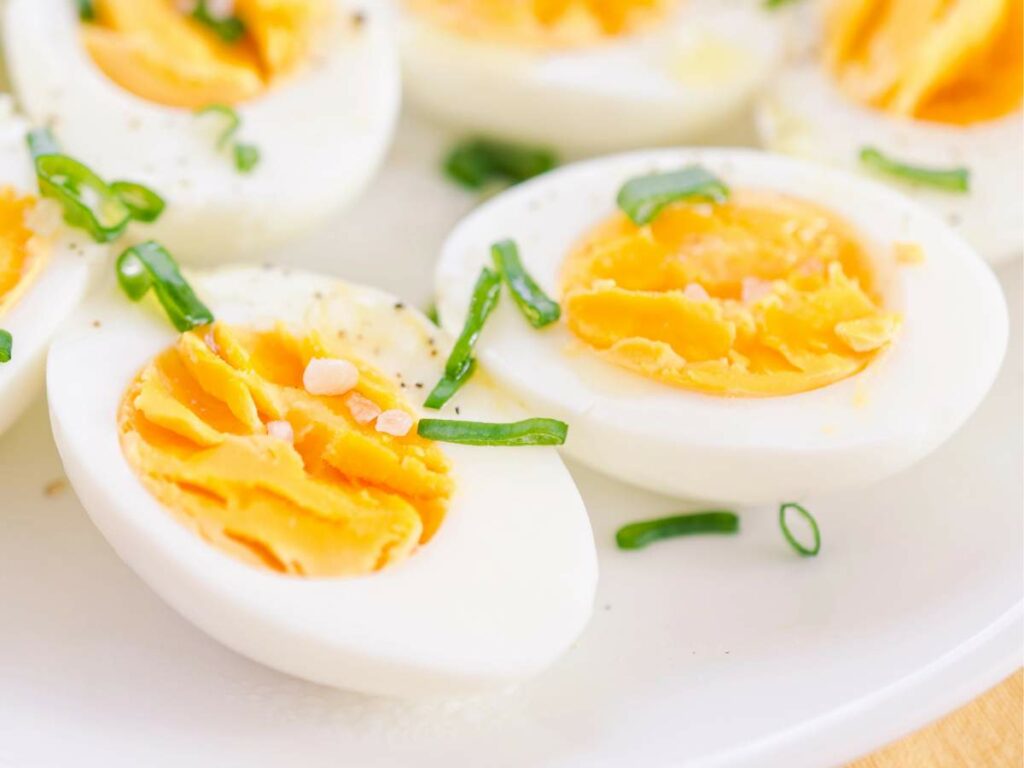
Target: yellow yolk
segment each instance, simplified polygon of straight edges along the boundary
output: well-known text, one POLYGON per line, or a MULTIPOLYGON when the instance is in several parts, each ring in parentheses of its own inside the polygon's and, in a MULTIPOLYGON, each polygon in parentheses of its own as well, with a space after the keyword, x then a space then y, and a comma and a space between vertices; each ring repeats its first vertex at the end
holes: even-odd
POLYGON ((342 396, 313 396, 303 388, 303 372, 311 358, 336 357, 316 333, 298 338, 282 328, 259 331, 217 324, 181 335, 175 345, 155 358, 136 378, 122 400, 118 419, 123 454, 151 493, 204 539, 246 562, 288 574, 320 577, 365 574, 401 561, 431 537, 441 523, 453 485, 446 458, 436 445, 418 436, 415 429, 402 438, 378 432, 373 424, 354 416, 368 400, 384 411, 398 409, 413 413, 390 382, 376 370, 348 354, 344 356, 360 370, 357 388, 342 396), (267 424, 287 421, 294 440, 269 435, 267 424))
POLYGON ((35 233, 28 225, 28 218, 36 210, 37 200, 29 196, 19 196, 11 187, 2 187, 0 191, 0 317, 13 306, 31 284, 46 263, 49 249, 47 241, 35 233))
POLYGON ((1005 116, 1019 108, 1024 94, 1024 0, 837 0, 828 19, 826 57, 843 90, 857 101, 899 115, 952 124, 964 125, 1005 116))
POLYGON ((563 270, 563 306, 570 331, 609 361, 662 382, 712 394, 732 396, 778 396, 807 391, 844 379, 863 369, 895 336, 900 318, 879 308, 867 255, 849 225, 810 203, 779 195, 735 190, 730 201, 721 205, 680 203, 664 209, 651 224, 639 228, 621 213, 598 225, 568 257, 563 270))
POLYGON ((661 20, 679 0, 406 0, 413 11, 423 14, 446 29, 467 37, 531 47, 570 47, 589 44, 608 38, 637 32, 661 20))
POLYGON ((326 0, 236 0, 233 13, 244 23, 246 32, 239 41, 227 43, 212 30, 180 9, 175 0, 95 0, 96 22, 83 25, 83 42, 93 60, 110 79, 143 99, 169 106, 194 109, 213 104, 236 104, 260 95, 277 80, 298 68, 310 52, 315 30, 327 14, 326 0))

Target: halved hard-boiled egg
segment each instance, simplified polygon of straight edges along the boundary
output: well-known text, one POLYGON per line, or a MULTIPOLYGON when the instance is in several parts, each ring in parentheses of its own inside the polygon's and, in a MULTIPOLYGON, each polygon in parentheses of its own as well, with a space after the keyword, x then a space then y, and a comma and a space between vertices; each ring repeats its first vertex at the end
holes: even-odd
POLYGON ((958 0, 954 2, 899 2, 895 0, 818 0, 794 9, 790 60, 766 92, 757 117, 762 138, 767 148, 874 174, 936 209, 990 261, 995 263, 1021 255, 1024 236, 1019 200, 1024 190, 1024 120, 1021 109, 1024 94, 1024 3, 1020 0, 958 0), (939 171, 940 182, 958 171, 964 182, 953 186, 923 182, 916 170, 939 171), (887 157, 889 169, 870 162, 872 152, 887 157))
POLYGON ((167 210, 151 233, 184 261, 221 261, 260 254, 319 223, 362 190, 384 155, 397 113, 400 86, 391 12, 372 0, 240 0, 233 4, 163 0, 93 0, 88 18, 79 18, 78 4, 61 0, 16 0, 6 4, 4 32, 13 89, 25 112, 37 123, 50 125, 63 149, 107 178, 130 177, 147 185, 167 199, 167 210))
POLYGON ((442 326, 452 331, 462 324, 474 279, 497 241, 514 240, 527 271, 546 293, 560 302, 561 320, 538 331, 523 320, 515 303, 506 301, 493 313, 477 345, 481 368, 533 408, 570 423, 567 454, 614 477, 672 495, 742 503, 779 502, 816 492, 872 482, 911 465, 947 439, 978 405, 999 369, 1007 338, 1006 310, 998 283, 976 254, 936 216, 883 185, 818 165, 745 150, 664 150, 615 156, 570 166, 505 192, 466 217, 446 242, 435 278, 442 326), (672 194, 690 186, 689 198, 672 194))
POLYGON ((26 142, 27 123, 12 114, 9 99, 0 96, 0 434, 4 431, 42 389, 45 357, 50 339, 86 293, 95 270, 103 263, 104 248, 91 242, 84 232, 64 224, 58 203, 38 197, 38 185, 26 142))
MULTIPOLYGON (((553 662, 580 634, 590 615, 596 580, 595 549, 583 502, 554 448, 444 445, 418 433, 424 387, 439 375, 449 342, 445 333, 390 295, 313 274, 250 266, 190 276, 192 286, 217 320, 177 335, 155 306, 135 307, 112 285, 102 289, 55 344, 48 360, 48 391, 54 434, 69 478, 92 518, 127 563, 178 611, 226 645, 260 662, 314 681, 377 694, 412 696, 469 691, 518 680, 553 662)), ((456 400, 462 419, 504 423, 523 415, 481 379, 461 391, 456 400)))
POLYGON ((704 136, 743 112, 761 84, 771 75, 780 52, 775 16, 748 0, 404 0, 402 40, 405 82, 410 98, 429 112, 461 128, 505 139, 549 143, 576 153, 677 142, 704 136))

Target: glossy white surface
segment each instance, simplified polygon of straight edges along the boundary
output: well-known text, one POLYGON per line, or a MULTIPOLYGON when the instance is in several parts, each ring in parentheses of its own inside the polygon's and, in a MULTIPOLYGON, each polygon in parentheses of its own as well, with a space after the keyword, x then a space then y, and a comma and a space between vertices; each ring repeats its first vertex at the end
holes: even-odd
MULTIPOLYGON (((0 557, 4 563, 0 587, 0 764, 49 767, 101 757, 104 765, 189 765, 438 766, 493 764, 503 766, 831 765, 876 747, 969 699, 1021 663, 1021 609, 1021 270, 1013 265, 1000 274, 1012 307, 1010 354, 994 390, 964 429, 926 462, 866 492, 810 500, 824 531, 823 554, 813 561, 794 558, 779 535, 772 508, 745 508, 739 538, 677 541, 638 553, 617 552, 610 539, 622 521, 678 509, 679 504, 576 469, 595 526, 601 569, 596 615, 575 649, 548 673, 520 689, 484 698, 414 706, 342 693, 274 673, 223 648, 178 617, 138 580, 103 541, 68 490, 46 497, 42 488, 61 476, 41 402, 0 443, 0 557)), ((412 300, 425 300, 435 251, 451 222, 470 202, 433 175, 440 139, 406 127, 385 174, 362 203, 332 231, 291 251, 288 258, 380 284, 412 300), (403 206, 402 216, 382 213, 389 203, 403 206)))

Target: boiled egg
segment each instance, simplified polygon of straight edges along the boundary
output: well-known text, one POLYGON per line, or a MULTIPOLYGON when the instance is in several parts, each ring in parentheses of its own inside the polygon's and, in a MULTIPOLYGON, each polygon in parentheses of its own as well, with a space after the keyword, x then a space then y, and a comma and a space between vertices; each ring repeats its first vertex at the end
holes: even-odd
MULTIPOLYGON (((448 337, 418 312, 386 294, 319 275, 256 267, 238 267, 189 276, 192 285, 217 321, 177 335, 154 303, 134 306, 112 285, 102 287, 52 349, 48 362, 48 391, 54 434, 68 476, 89 514, 123 559, 175 609, 227 646, 267 665, 316 682, 377 694, 415 696, 472 691, 519 680, 549 665, 574 642, 590 616, 596 581, 595 551, 586 511, 573 482, 554 448, 445 445, 417 435, 425 386, 438 377, 449 346, 448 337)), ((461 419, 505 422, 523 415, 481 377, 455 399, 461 419)))
POLYGON ((661 150, 615 156, 572 165, 502 193, 462 220, 445 243, 435 277, 441 323, 450 331, 461 326, 474 280, 496 241, 515 240, 527 272, 561 307, 561 320, 538 331, 525 322, 514 301, 500 303, 478 342, 479 367, 533 408, 570 424, 565 453, 609 475, 668 495, 740 503, 776 503, 819 492, 871 483, 909 466, 936 448, 964 422, 985 395, 1001 363, 1007 336, 1006 307, 997 281, 975 252, 934 214, 881 184, 816 164, 745 150, 661 150), (683 172, 716 180, 715 195, 672 202, 642 225, 618 210, 615 202, 628 181, 683 172))
POLYGON ((385 153, 397 112, 400 88, 397 56, 388 9, 370 0, 239 0, 225 11, 225 3, 204 3, 206 24, 195 17, 196 4, 159 0, 93 0, 93 20, 80 20, 76 3, 60 0, 16 0, 5 5, 4 34, 13 90, 25 112, 37 123, 50 125, 63 149, 106 178, 133 178, 164 196, 168 208, 150 233, 183 261, 206 262, 254 258, 325 220, 363 189, 385 153), (229 21, 237 22, 237 38, 215 26, 229 21), (215 7, 227 17, 211 17, 215 7), (228 136, 236 117, 241 124, 228 136))
POLYGON ((35 174, 26 143, 27 123, 13 114, 9 98, 0 96, 0 328, 11 343, 10 360, 0 362, 0 434, 8 427, 43 388, 43 372, 46 352, 50 339, 86 293, 94 273, 104 260, 105 249, 92 243, 84 233, 64 224, 59 206, 53 201, 39 198, 35 174))
POLYGON ((795 6, 789 59, 779 76, 768 86, 758 112, 759 131, 767 148, 875 175, 938 211, 993 264, 1020 256, 1024 237, 1019 201, 1024 187, 1024 120, 1021 109, 1024 86, 1024 4, 1019 0, 960 0, 948 3, 887 0, 827 0, 795 6), (862 149, 873 148, 906 165, 932 169, 959 169, 970 175, 966 190, 949 192, 893 176, 881 176, 859 160, 862 149))
POLYGON ((755 92, 773 71, 780 49, 776 18, 751 0, 505 0, 404 0, 402 35, 404 77, 408 96, 425 111, 459 128, 509 140, 545 143, 576 153, 679 142, 705 136, 745 113, 755 92))

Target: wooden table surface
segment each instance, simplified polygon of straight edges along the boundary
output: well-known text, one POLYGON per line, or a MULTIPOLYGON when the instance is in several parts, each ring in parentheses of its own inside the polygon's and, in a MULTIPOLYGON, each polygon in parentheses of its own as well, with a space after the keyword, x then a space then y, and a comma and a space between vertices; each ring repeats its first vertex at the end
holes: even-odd
POLYGON ((916 733, 852 764, 848 768, 1024 768, 1024 671, 1019 671, 976 700, 916 733))

